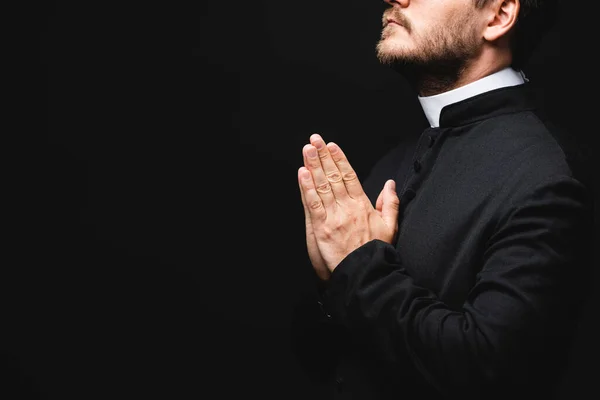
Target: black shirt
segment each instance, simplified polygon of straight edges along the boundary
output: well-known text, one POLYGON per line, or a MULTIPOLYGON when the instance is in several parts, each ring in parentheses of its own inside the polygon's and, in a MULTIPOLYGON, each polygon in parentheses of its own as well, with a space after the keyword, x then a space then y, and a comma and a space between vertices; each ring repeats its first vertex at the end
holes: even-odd
POLYGON ((318 307, 301 306, 295 311, 294 344, 304 365, 336 397, 357 399, 410 398, 502 398, 517 394, 549 395, 561 370, 587 283, 592 204, 584 172, 564 135, 550 126, 535 108, 533 90, 526 84, 496 89, 445 107, 442 111, 439 128, 428 128, 415 140, 406 140, 375 165, 363 185, 373 204, 387 179, 395 178, 400 199, 399 231, 395 245, 373 240, 353 252, 336 267, 329 282, 319 289, 318 307))

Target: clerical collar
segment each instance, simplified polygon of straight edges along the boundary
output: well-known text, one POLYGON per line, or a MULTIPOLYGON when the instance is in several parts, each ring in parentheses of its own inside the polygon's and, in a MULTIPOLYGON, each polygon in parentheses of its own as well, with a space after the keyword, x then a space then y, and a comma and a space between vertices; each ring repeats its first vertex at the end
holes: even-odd
POLYGON ((419 96, 418 98, 427 119, 432 127, 439 127, 440 116, 442 109, 446 106, 494 89, 522 84, 528 81, 523 72, 509 67, 489 75, 469 84, 446 92, 435 95, 423 97, 419 96))

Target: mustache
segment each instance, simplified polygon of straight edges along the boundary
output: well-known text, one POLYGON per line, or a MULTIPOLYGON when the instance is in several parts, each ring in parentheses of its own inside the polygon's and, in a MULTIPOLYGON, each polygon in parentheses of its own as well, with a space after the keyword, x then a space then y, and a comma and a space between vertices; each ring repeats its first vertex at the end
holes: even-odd
POLYGON ((402 12, 399 12, 397 8, 390 8, 384 12, 382 19, 382 23, 384 27, 388 25, 389 21, 393 21, 397 23, 402 26, 409 31, 411 30, 411 23, 402 12))

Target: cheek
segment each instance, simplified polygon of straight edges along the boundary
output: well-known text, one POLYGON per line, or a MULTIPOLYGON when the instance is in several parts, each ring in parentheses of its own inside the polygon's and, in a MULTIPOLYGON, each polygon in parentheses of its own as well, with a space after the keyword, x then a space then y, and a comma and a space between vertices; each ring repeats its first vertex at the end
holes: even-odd
POLYGON ((462 37, 464 39, 468 39, 473 38, 477 31, 481 30, 480 23, 481 22, 477 19, 477 15, 466 13, 458 13, 450 20, 448 25, 450 33, 458 37, 462 37))

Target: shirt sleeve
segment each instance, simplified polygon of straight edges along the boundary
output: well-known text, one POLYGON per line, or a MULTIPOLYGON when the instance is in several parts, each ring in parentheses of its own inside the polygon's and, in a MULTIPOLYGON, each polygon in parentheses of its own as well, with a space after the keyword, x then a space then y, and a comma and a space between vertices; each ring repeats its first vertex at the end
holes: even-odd
POLYGON ((377 240, 365 244, 346 257, 333 272, 326 294, 326 312, 337 322, 358 337, 358 342, 373 350, 381 360, 415 370, 442 394, 477 398, 482 391, 497 390, 509 383, 519 385, 532 377, 529 372, 551 356, 564 328, 568 326, 567 317, 572 314, 577 295, 585 286, 585 277, 590 215, 585 188, 577 181, 567 176, 539 185, 516 198, 507 207, 486 247, 482 264, 466 300, 461 308, 447 306, 431 289, 417 285, 405 268, 393 246, 377 240))
POLYGON ((347 330, 340 324, 335 321, 325 308, 326 296, 329 282, 322 281, 315 275, 314 291, 303 293, 294 303, 291 321, 291 350, 299 366, 311 381, 318 384, 326 384, 333 376, 341 353, 347 345, 347 330))

